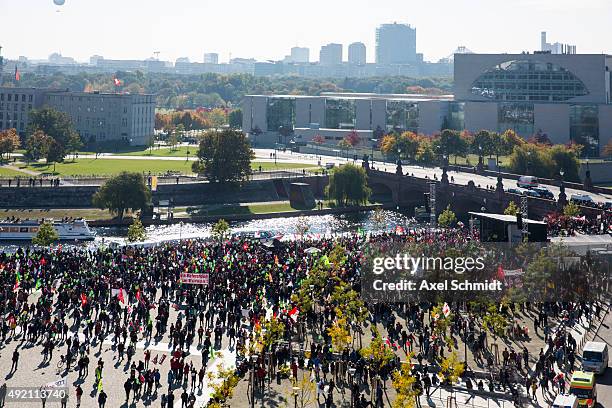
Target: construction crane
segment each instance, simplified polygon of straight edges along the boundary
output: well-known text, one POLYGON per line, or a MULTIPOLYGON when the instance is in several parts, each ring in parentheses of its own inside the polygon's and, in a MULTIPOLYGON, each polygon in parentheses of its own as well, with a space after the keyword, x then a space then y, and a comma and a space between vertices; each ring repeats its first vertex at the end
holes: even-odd
POLYGON ((160 51, 154 51, 153 53, 155 57, 156 60, 159 60, 160 51))

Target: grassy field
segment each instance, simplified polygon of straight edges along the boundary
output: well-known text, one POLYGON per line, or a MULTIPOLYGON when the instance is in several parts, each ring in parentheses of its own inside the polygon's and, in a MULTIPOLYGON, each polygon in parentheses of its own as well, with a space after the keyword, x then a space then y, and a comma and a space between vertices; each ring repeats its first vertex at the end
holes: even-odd
POLYGON ((22 172, 17 171, 10 169, 2 167, 0 167, 0 177, 7 177, 24 176, 28 177, 28 175, 22 172))
POLYGON ((24 219, 37 219, 46 218, 61 219, 66 217, 83 218, 90 220, 110 219, 113 217, 108 210, 93 209, 87 208, 89 209, 0 209, 0 219, 3 219, 7 217, 13 217, 24 219))
MULTIPOLYGON (((54 166, 43 163, 34 163, 27 166, 23 163, 18 166, 24 168, 42 173, 46 173, 63 176, 71 176, 112 175, 117 174, 122 171, 141 172, 150 172, 154 174, 164 173, 170 171, 177 171, 183 174, 188 174, 192 173, 191 169, 192 161, 149 160, 109 159, 90 159, 78 159, 74 161, 70 160, 55 165, 55 173, 53 173, 54 166)), ((291 169, 312 168, 317 166, 307 164, 295 163, 279 163, 277 164, 266 162, 252 162, 252 168, 257 171, 261 165, 262 170, 274 170, 291 169)))
POLYGON ((133 156, 146 156, 169 157, 187 157, 187 151, 191 152, 188 156, 193 157, 197 154, 198 146, 180 146, 175 149, 165 148, 155 148, 151 150, 147 149, 127 152, 118 153, 118 155, 133 156))
MULTIPOLYGON (((280 213, 285 212, 296 211, 299 210, 290 206, 289 202, 282 203, 267 203, 244 205, 232 205, 208 207, 191 207, 186 210, 190 215, 197 216, 212 216, 235 215, 261 214, 270 213, 280 213)), ((328 206, 324 205, 324 208, 329 208, 328 206)))

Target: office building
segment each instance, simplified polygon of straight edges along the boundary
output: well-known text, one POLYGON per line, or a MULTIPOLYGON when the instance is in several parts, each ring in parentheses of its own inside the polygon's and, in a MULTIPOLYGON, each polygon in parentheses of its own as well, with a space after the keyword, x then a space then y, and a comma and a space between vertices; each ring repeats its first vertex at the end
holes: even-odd
POLYGON ((341 44, 331 43, 321 47, 319 61, 320 65, 333 65, 342 63, 343 46, 341 44))
POLYGON ((576 45, 563 44, 557 42, 552 44, 547 42, 547 32, 541 32, 541 52, 549 52, 552 54, 576 54, 576 45))
POLYGON ((217 53, 205 53, 203 62, 206 64, 218 64, 219 62, 219 54, 217 53))
POLYGON ((482 129, 500 132, 510 129, 526 139, 538 133, 545 133, 553 143, 564 144, 572 142, 583 145, 583 156, 598 157, 612 136, 612 56, 539 53, 532 54, 455 54, 454 59, 454 95, 387 95, 348 93, 323 93, 319 96, 247 95, 243 101, 243 128, 247 133, 257 128, 263 132, 257 137, 260 143, 284 142, 278 132, 279 126, 295 128, 295 140, 308 142, 318 133, 335 145, 350 130, 356 130, 365 144, 375 131, 409 130, 430 136, 444 129, 465 130, 475 133, 482 129))
POLYGON ((308 63, 309 61, 309 48, 305 47, 297 47, 297 46, 291 48, 290 62, 297 63, 308 63))
POLYGON ((348 61, 350 64, 361 65, 366 65, 366 45, 360 42, 356 42, 349 45, 348 50, 348 61))
POLYGON ((416 43, 416 28, 413 28, 409 25, 393 23, 394 24, 382 24, 376 31, 376 63, 381 64, 413 64, 417 62, 416 43))
POLYGON ((121 140, 128 142, 132 145, 146 145, 154 132, 155 104, 155 96, 150 94, 126 94, 91 92, 77 92, 30 88, 0 88, 0 130, 16 128, 21 137, 25 137, 28 124, 28 114, 33 109, 38 109, 44 106, 48 106, 68 114, 71 118, 75 128, 85 142, 95 141, 102 142, 121 140))

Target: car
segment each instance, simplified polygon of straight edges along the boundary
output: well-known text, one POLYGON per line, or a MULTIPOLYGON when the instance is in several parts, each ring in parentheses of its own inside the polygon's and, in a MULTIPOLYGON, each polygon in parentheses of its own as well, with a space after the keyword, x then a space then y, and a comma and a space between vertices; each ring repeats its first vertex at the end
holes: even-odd
POLYGON ((569 201, 579 205, 592 207, 596 205, 594 201, 589 195, 585 194, 572 194, 569 201))
POLYGON ((520 195, 523 195, 524 190, 519 188, 515 188, 511 187, 512 188, 508 188, 507 191, 509 193, 520 195))
POLYGON ((539 193, 539 192, 533 189, 525 189, 523 192, 524 195, 536 198, 540 198, 542 197, 539 193))
POLYGON ((549 190, 546 187, 540 186, 536 187, 532 187, 531 189, 532 191, 536 191, 542 198, 550 199, 554 199, 554 194, 549 190))
POLYGON ((538 182, 536 177, 532 176, 522 176, 518 178, 517 185, 518 187, 527 188, 531 188, 536 187, 538 186, 538 182))
POLYGON ((612 202, 608 201, 602 204, 603 209, 607 211, 612 211, 612 202))

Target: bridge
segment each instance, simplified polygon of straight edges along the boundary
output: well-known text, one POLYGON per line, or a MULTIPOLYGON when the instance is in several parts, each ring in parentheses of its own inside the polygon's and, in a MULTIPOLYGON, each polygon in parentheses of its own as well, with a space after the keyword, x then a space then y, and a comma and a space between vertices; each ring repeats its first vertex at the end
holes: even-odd
MULTIPOLYGON (((371 168, 365 160, 362 165, 366 169, 368 176, 368 182, 374 197, 386 197, 399 207, 410 208, 429 204, 430 185, 435 184, 435 208, 437 215, 449 205, 456 214, 466 214, 471 211, 483 211, 495 213, 502 213, 512 200, 520 206, 521 195, 508 192, 504 183, 509 184, 511 180, 505 179, 499 173, 495 184, 483 187, 472 179, 465 184, 455 183, 449 179, 448 169, 443 166, 441 176, 433 178, 412 175, 404 171, 401 165, 396 166, 396 172, 381 171, 371 168)), ((565 185, 562 181, 558 187, 558 199, 554 200, 528 196, 528 217, 539 219, 552 212, 562 209, 568 202, 565 185)), ((601 210, 588 207, 581 207, 582 214, 589 216, 596 216, 601 210)))

